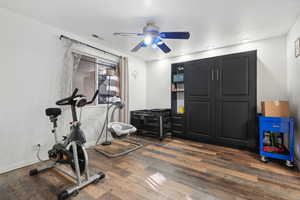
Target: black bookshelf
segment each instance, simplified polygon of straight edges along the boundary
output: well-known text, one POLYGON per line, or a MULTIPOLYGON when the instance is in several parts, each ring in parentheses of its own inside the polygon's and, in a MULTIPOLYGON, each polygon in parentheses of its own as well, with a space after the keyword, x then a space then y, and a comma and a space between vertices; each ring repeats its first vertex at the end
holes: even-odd
POLYGON ((184 106, 184 64, 182 63, 171 64, 171 124, 172 136, 184 138, 185 121, 185 117, 184 113, 180 113, 179 110, 179 106, 185 107, 184 106))

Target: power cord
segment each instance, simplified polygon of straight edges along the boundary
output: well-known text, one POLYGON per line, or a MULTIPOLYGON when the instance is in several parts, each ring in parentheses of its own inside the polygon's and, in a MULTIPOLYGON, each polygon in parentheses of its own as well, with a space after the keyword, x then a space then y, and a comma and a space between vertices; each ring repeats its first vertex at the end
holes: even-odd
POLYGON ((42 160, 40 157, 40 153, 41 145, 39 144, 37 144, 37 154, 36 155, 39 161, 42 162, 43 162, 47 160, 42 160))

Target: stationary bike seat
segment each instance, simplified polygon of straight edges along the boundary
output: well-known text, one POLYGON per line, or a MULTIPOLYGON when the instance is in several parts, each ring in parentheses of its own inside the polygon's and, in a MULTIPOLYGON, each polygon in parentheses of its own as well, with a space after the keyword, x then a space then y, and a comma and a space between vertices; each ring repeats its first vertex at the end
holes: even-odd
POLYGON ((59 108, 48 108, 45 110, 46 116, 51 116, 56 117, 60 115, 61 113, 61 109, 59 108))

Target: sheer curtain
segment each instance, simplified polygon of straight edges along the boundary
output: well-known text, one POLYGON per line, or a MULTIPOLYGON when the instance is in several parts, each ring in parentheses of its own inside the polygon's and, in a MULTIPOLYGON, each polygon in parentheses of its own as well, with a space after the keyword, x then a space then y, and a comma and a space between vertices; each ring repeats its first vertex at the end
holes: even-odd
MULTIPOLYGON (((61 99, 70 96, 72 93, 72 88, 73 90, 72 83, 72 79, 74 71, 78 68, 80 62, 81 56, 80 54, 76 53, 75 52, 76 43, 66 40, 65 43, 66 51, 64 56, 64 60, 63 62, 64 64, 61 76, 61 90, 59 95, 61 99)), ((62 109, 61 122, 62 125, 60 131, 61 133, 65 133, 68 129, 68 125, 71 118, 70 119, 69 107, 65 106, 61 106, 60 108, 62 109)))
POLYGON ((120 96, 122 100, 123 100, 125 104, 124 108, 120 110, 119 116, 119 120, 120 122, 129 123, 129 75, 128 62, 128 58, 126 57, 121 57, 120 62, 120 96))
POLYGON ((68 43, 67 49, 65 53, 64 60, 64 65, 62 75, 61 87, 61 91, 60 94, 61 98, 64 98, 68 96, 72 93, 72 80, 74 71, 76 71, 78 67, 80 62, 81 56, 80 54, 74 52, 74 45, 71 41, 69 45, 68 43))

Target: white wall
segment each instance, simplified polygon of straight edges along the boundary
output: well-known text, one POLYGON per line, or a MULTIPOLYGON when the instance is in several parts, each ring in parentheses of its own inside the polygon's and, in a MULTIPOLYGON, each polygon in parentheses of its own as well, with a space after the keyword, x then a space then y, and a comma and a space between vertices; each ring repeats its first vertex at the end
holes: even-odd
POLYGON ((293 115, 296 119, 296 136, 295 140, 296 142, 296 146, 295 146, 298 163, 300 163, 300 147, 299 143, 300 139, 299 129, 300 117, 300 81, 299 77, 300 73, 300 57, 296 58, 295 55, 295 42, 297 38, 300 38, 300 16, 297 21, 288 34, 287 39, 287 80, 288 96, 290 105, 290 109, 293 115))
POLYGON ((166 108, 170 107, 171 96, 171 63, 175 63, 179 62, 223 55, 247 51, 254 50, 258 50, 257 80, 258 111, 260 111, 260 101, 265 100, 287 100, 286 83, 286 36, 282 36, 273 38, 224 48, 216 49, 200 53, 187 55, 171 59, 168 59, 157 61, 147 63, 147 108, 166 108))
POLYGON ((132 110, 145 109, 146 105, 146 67, 147 67, 145 62, 140 60, 133 57, 129 57, 129 77, 130 75, 129 84, 130 85, 129 92, 129 98, 130 96, 129 103, 129 109, 132 110))
MULTIPOLYGON (((38 143, 42 144, 42 155, 45 159, 48 148, 53 144, 53 138, 50 132, 51 125, 44 113, 44 108, 55 106, 54 103, 59 97, 60 85, 60 78, 63 66, 63 59, 65 48, 62 42, 58 38, 60 34, 64 34, 87 43, 88 41, 73 34, 57 29, 3 9, 0 9, 0 87, 1 94, 0 107, 1 112, 0 117, 1 130, 0 131, 0 173, 13 169, 24 166, 37 161, 35 154, 36 152, 35 145, 38 143)), ((145 62, 129 56, 129 72, 136 70, 138 74, 136 78, 130 77, 129 83, 130 89, 130 109, 137 109, 144 108, 146 104, 145 97, 145 89, 146 85, 145 78, 146 66, 145 62)), ((99 123, 99 119, 103 118, 106 109, 102 106, 97 107, 89 107, 84 114, 83 124, 88 121, 90 126, 83 125, 83 129, 86 131, 88 142, 91 143, 96 138, 95 131, 99 123)), ((103 49, 120 55, 127 56, 121 53, 96 44, 89 43, 103 49)))

